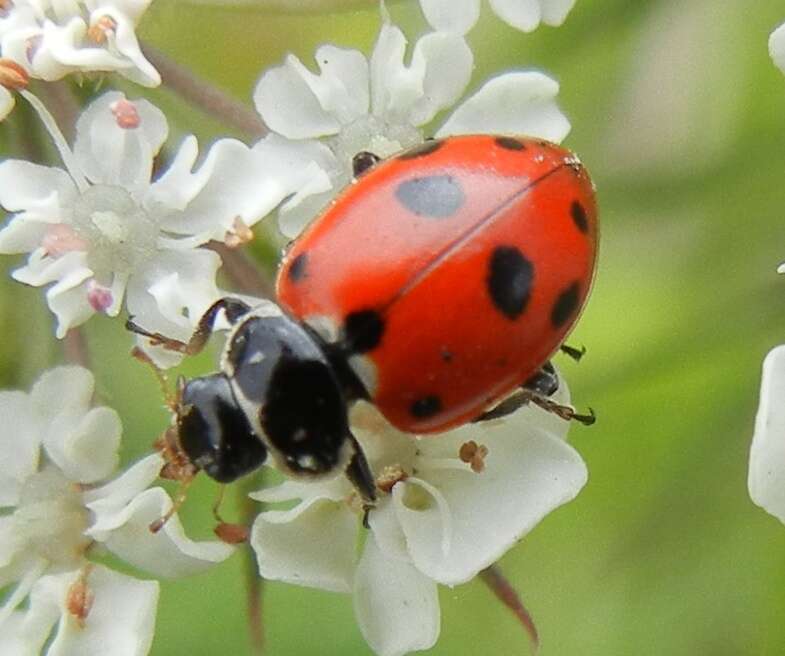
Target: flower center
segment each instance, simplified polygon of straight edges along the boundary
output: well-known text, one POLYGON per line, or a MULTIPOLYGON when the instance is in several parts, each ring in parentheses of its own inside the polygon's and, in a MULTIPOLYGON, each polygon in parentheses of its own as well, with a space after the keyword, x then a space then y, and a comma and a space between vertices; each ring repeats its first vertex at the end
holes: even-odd
POLYGON ((334 137, 329 144, 344 170, 348 172, 351 179, 352 161, 357 153, 367 151, 384 158, 423 142, 422 133, 416 128, 408 124, 390 124, 376 116, 368 115, 359 118, 352 123, 344 127, 339 134, 334 137))
POLYGON ((72 226, 77 235, 88 244, 88 264, 98 277, 105 277, 111 273, 130 273, 155 254, 159 226, 133 199, 127 191, 119 187, 104 185, 96 185, 87 189, 76 202, 73 209, 72 226))
POLYGON ((55 565, 72 566, 83 558, 84 551, 91 541, 83 535, 88 525, 88 513, 82 503, 81 496, 74 483, 68 480, 54 467, 48 467, 28 478, 21 490, 19 505, 12 516, 19 551, 23 551, 28 555, 35 554, 55 565))

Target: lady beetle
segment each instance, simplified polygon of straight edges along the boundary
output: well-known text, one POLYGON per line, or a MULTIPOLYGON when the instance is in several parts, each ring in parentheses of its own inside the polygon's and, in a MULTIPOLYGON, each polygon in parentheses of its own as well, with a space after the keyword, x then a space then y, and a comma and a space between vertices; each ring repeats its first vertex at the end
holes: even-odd
MULTIPOLYGON (((549 405, 543 396, 553 392, 557 381, 548 359, 558 350, 583 307, 593 280, 598 235, 594 189, 588 174, 574 154, 554 144, 529 138, 477 135, 428 141, 379 164, 366 152, 356 158, 359 176, 291 247, 282 261, 277 280, 279 308, 269 302, 253 308, 236 299, 222 299, 207 312, 188 345, 129 326, 176 350, 192 353, 202 349, 221 310, 233 325, 226 344, 219 373, 185 382, 177 410, 177 438, 188 460, 217 480, 230 481, 261 465, 269 451, 279 466, 294 476, 320 477, 344 470, 369 505, 375 497, 374 477, 347 423, 348 405, 360 398, 371 400, 394 426, 407 433, 437 433, 476 419, 503 415, 522 404, 509 395, 523 385, 526 399, 549 405)), ((550 402, 551 409, 573 417, 568 410, 550 402)))

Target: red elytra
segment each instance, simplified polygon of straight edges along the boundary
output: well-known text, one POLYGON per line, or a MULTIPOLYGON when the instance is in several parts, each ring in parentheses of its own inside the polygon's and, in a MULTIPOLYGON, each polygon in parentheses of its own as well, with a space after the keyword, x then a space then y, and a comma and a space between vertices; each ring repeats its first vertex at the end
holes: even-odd
POLYGON ((598 228, 594 189, 588 174, 572 152, 543 140, 475 135, 428 142, 381 163, 344 191, 292 246, 282 262, 277 281, 279 303, 295 317, 313 326, 326 337, 351 343, 362 355, 348 359, 379 409, 400 430, 416 433, 439 432, 474 419, 532 376, 560 346, 583 308, 592 282, 597 249, 598 228))

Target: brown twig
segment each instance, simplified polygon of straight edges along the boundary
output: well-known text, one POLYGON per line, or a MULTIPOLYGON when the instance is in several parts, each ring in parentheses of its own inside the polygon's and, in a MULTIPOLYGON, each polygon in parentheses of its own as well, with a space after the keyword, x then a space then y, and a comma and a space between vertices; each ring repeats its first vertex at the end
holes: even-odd
POLYGON ((66 361, 86 368, 90 368, 90 359, 88 346, 83 331, 78 328, 71 328, 66 334, 63 340, 63 350, 66 361))
POLYGON ((524 605, 518 593, 501 571, 497 565, 492 565, 480 573, 480 578, 495 595, 514 615, 519 621, 528 635, 534 652, 538 651, 539 643, 539 638, 536 626, 530 614, 524 605))
POLYGON ((54 117, 64 136, 69 142, 73 142, 75 134, 75 126, 81 110, 80 105, 75 96, 72 88, 68 82, 64 80, 48 83, 40 86, 40 93, 43 97, 47 106, 54 117))
POLYGON ((259 138, 267 134, 268 129, 256 112, 198 76, 181 64, 171 59, 161 51, 144 42, 141 46, 146 57, 160 73, 164 85, 206 113, 235 128, 251 138, 259 138))
POLYGON ((221 242, 213 241, 207 246, 220 255, 223 265, 223 269, 239 293, 270 299, 275 298, 275 290, 272 281, 263 274, 258 265, 255 264, 243 250, 229 248, 221 242))
MULTIPOLYGON (((259 573, 254 551, 248 544, 244 548, 246 596, 246 608, 248 619, 249 636, 252 650, 257 654, 261 655, 264 651, 265 639, 263 617, 264 605, 263 598, 265 581, 259 573)), ((251 499, 248 492, 252 489, 257 489, 262 486, 263 472, 259 471, 255 476, 249 477, 237 489, 240 499, 243 523, 250 527, 263 506, 251 499)))

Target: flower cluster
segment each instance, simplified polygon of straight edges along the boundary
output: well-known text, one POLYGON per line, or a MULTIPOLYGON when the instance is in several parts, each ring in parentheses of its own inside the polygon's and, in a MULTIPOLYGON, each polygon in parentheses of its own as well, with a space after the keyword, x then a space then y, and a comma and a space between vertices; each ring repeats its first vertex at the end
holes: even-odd
MULTIPOLYGON (((11 158, 0 161, 0 203, 10 216, 0 230, 0 254, 27 256, 12 278, 45 289, 59 339, 98 313, 117 318, 125 311, 153 339, 141 341, 160 367, 176 362, 155 344, 188 340, 206 309, 224 294, 216 283, 223 253, 246 245, 258 221, 277 211, 281 233, 294 238, 353 177, 352 158, 365 150, 382 159, 433 137, 476 133, 523 134, 559 143, 571 128, 556 102, 560 85, 542 72, 522 69, 498 75, 472 88, 474 56, 465 36, 479 18, 481 0, 420 0, 430 29, 411 46, 382 6, 383 23, 371 55, 327 44, 316 50, 314 70, 292 55, 260 77, 252 99, 269 132, 253 144, 226 138, 215 141, 201 157, 196 137, 188 136, 166 152, 170 126, 162 111, 148 101, 111 90, 91 100, 76 121, 73 143, 67 142, 45 104, 26 88, 30 77, 52 82, 72 73, 116 73, 149 87, 161 79, 142 53, 134 31, 150 0, 0 0, 0 117, 8 114, 19 90, 41 120, 62 160, 57 167, 11 158)), ((258 515, 249 536, 263 577, 353 595, 358 625, 369 644, 379 655, 394 656, 434 645, 441 625, 436 586, 462 584, 490 566, 550 512, 573 498, 587 481, 587 468, 566 441, 568 422, 531 405, 506 417, 456 428, 434 439, 396 432, 370 404, 357 403, 351 414, 352 430, 369 459, 381 497, 366 518, 356 493, 343 475, 323 483, 289 481, 253 494, 253 499, 274 505, 258 515)), ((152 639, 159 584, 122 575, 95 561, 105 551, 156 577, 184 576, 227 558, 233 548, 220 542, 190 542, 175 515, 155 534, 148 527, 173 507, 164 490, 150 486, 168 464, 157 452, 114 477, 121 429, 118 414, 107 408, 90 408, 95 386, 91 373, 75 366, 44 373, 30 393, 0 392, 0 415, 11 419, 0 433, 0 585, 9 589, 0 613, 0 653, 90 653, 105 645, 121 645, 116 653, 147 653, 152 639)), ((522 31, 563 23, 575 0, 488 1, 496 15, 522 31)), ((555 400, 566 405, 570 399, 563 383, 555 400)))
MULTIPOLYGON (((764 360, 759 404, 750 452, 748 483, 750 497, 755 503, 785 523, 785 422, 785 347, 781 345, 771 350, 764 360)), ((785 23, 772 32, 769 41, 769 52, 775 64, 785 73, 785 23)), ((778 267, 778 273, 785 273, 785 262, 778 267)))
MULTIPOLYGON (((393 656, 431 647, 438 639, 440 623, 437 584, 452 586, 466 582, 491 565, 550 512, 575 497, 587 480, 587 470, 578 453, 565 442, 568 423, 536 407, 527 407, 504 419, 461 427, 435 437, 416 437, 395 431, 372 406, 360 403, 353 412, 352 424, 374 471, 379 472, 378 486, 385 494, 369 516, 370 534, 366 536, 361 555, 357 558, 358 507, 347 481, 339 479, 320 485, 289 481, 251 496, 267 503, 300 500, 292 509, 262 511, 255 523, 250 541, 257 554, 262 577, 338 592, 353 592, 356 618, 365 638, 378 655, 393 656)), ((556 399, 565 403, 570 399, 564 386, 556 399)))
MULTIPOLYGON (((473 55, 463 36, 445 32, 431 32, 420 38, 413 48, 410 65, 406 66, 407 44, 403 31, 389 23, 384 23, 369 61, 361 52, 325 45, 314 53, 320 72, 316 75, 291 54, 282 65, 263 74, 253 96, 258 111, 273 133, 268 139, 312 160, 313 176, 296 197, 283 204, 279 210, 280 229, 288 236, 296 236, 328 201, 352 179, 352 156, 365 150, 383 158, 424 141, 423 129, 437 114, 458 102, 469 84, 473 65, 473 55)), ((528 134, 559 142, 569 133, 570 125, 555 103, 559 83, 539 72, 522 71, 503 74, 489 80, 475 93, 461 102, 433 136, 479 133, 528 134)))
POLYGON ((13 159, 0 162, 0 205, 15 213, 0 234, 0 253, 30 253, 27 264, 12 273, 15 279, 33 286, 50 285, 46 300, 58 319, 58 338, 97 312, 116 317, 124 304, 145 328, 181 339, 189 337, 195 320, 220 295, 214 279, 221 260, 215 252, 202 247, 211 240, 233 241, 296 189, 301 174, 283 158, 270 157, 272 146, 261 143, 255 150, 234 139, 221 139, 213 145, 197 170, 193 170, 199 151, 195 137, 185 138, 168 168, 153 175, 157 156, 169 133, 164 113, 145 100, 129 101, 121 92, 108 92, 92 103, 79 118, 72 152, 63 144, 66 170, 13 159))
POLYGON ((157 577, 175 577, 197 572, 230 556, 232 548, 220 542, 193 542, 186 537, 176 515, 155 535, 147 527, 169 510, 172 502, 161 487, 149 488, 164 464, 159 454, 148 456, 114 479, 110 479, 117 466, 122 423, 115 411, 105 407, 90 407, 95 388, 91 372, 78 367, 62 367, 43 374, 30 393, 0 391, 0 415, 4 419, 0 440, 0 586, 17 584, 0 609, 0 652, 7 654, 38 653, 49 640, 51 653, 95 653, 98 645, 117 645, 118 653, 146 653, 152 641, 159 583, 138 580, 91 561, 91 556, 106 551, 157 577))
POLYGON ((1 0, 0 5, 0 114, 0 120, 12 109, 14 102, 11 90, 24 87, 29 77, 52 82, 73 73, 116 72, 139 84, 156 87, 161 82, 159 74, 142 53, 135 32, 135 27, 150 4, 150 0, 81 0, 67 3, 44 0, 1 0), (11 73, 15 73, 16 78, 8 79, 11 73))

